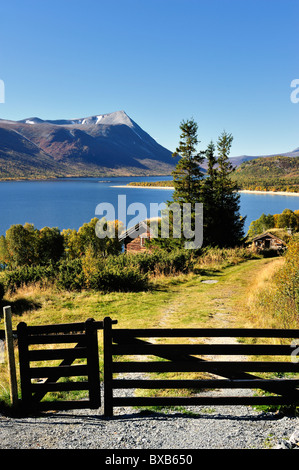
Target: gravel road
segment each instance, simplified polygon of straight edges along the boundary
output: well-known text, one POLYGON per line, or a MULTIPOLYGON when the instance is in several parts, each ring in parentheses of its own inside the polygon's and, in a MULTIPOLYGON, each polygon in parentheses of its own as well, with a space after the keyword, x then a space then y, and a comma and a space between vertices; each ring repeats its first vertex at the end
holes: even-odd
MULTIPOLYGON (((261 449, 278 448, 282 443, 284 448, 298 448, 298 444, 289 445, 289 441, 294 432, 299 429, 299 418, 282 416, 275 413, 265 413, 246 406, 227 406, 209 407, 200 406, 189 408, 185 407, 183 411, 167 411, 156 413, 145 413, 133 408, 115 408, 114 417, 109 419, 103 418, 103 409, 93 410, 88 409, 45 413, 38 417, 11 418, 0 415, 0 449, 261 449)), ((221 391, 218 393, 228 393, 228 391, 221 391)), ((124 393, 133 393, 130 390, 124 393)))

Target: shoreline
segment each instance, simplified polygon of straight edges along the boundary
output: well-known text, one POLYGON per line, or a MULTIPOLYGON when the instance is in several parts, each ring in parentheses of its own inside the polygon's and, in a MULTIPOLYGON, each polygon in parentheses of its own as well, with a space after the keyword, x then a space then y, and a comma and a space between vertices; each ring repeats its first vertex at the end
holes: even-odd
MULTIPOLYGON (((276 191, 257 190, 240 190, 239 193, 258 194, 269 195, 290 196, 299 196, 299 192, 276 191)), ((141 185, 139 186, 131 185, 133 186, 127 185, 122 185, 114 186, 114 185, 110 187, 119 188, 129 188, 150 189, 161 189, 172 190, 175 188, 172 186, 145 186, 141 185)))
POLYGON ((148 189, 163 189, 172 190, 175 188, 172 186, 141 186, 143 185, 138 186, 132 185, 133 186, 127 185, 114 185, 110 187, 117 188, 131 188, 148 189))
POLYGON ((299 196, 299 192, 276 191, 256 190, 240 190, 239 193, 259 194, 277 195, 282 196, 299 196))

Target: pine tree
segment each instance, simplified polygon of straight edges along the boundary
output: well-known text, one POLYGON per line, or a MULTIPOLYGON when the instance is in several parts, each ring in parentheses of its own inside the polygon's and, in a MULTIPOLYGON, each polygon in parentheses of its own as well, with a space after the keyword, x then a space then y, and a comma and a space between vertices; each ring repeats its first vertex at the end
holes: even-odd
POLYGON ((172 171, 174 189, 171 201, 167 201, 167 207, 162 216, 162 220, 164 214, 164 220, 160 221, 158 227, 158 237, 150 241, 148 245, 155 245, 167 250, 179 249, 185 247, 185 242, 194 239, 189 231, 190 238, 185 234, 189 230, 184 230, 183 221, 183 211, 186 216, 186 203, 189 203, 191 210, 187 218, 191 220, 190 227, 192 233, 195 226, 195 203, 202 202, 202 181, 204 177, 204 173, 200 166, 204 160, 203 152, 198 153, 196 148, 199 142, 197 135, 198 127, 194 120, 182 121, 180 125, 181 132, 179 144, 176 150, 173 154, 173 158, 180 158, 173 172, 172 171), (169 233, 169 237, 165 237, 165 220, 168 220, 166 224, 169 233))
POLYGON ((207 162, 207 174, 204 180, 203 185, 203 195, 202 195, 204 206, 204 217, 203 224, 204 228, 203 233, 203 242, 205 246, 214 245, 214 234, 217 227, 217 220, 216 216, 217 208, 217 202, 215 188, 217 180, 217 168, 216 170, 217 159, 215 155, 215 146, 212 140, 207 148, 205 154, 207 162))
POLYGON ((185 121, 182 121, 180 125, 181 132, 179 144, 176 150, 172 156, 179 159, 175 169, 172 173, 174 189, 172 200, 168 202, 168 208, 174 203, 180 206, 180 213, 181 221, 180 230, 181 238, 176 238, 175 228, 177 228, 178 223, 175 223, 173 214, 169 213, 170 226, 173 227, 173 238, 171 241, 171 246, 185 246, 185 242, 193 239, 196 223, 195 219, 196 215, 196 208, 195 204, 202 202, 202 182, 204 177, 204 173, 201 167, 204 161, 204 151, 197 152, 197 146, 199 143, 197 134, 198 130, 198 125, 193 119, 185 121), (184 222, 183 217, 183 213, 187 215, 188 222, 184 222), (190 226, 186 229, 186 225, 190 221, 190 226), (189 213, 187 208, 189 203, 189 213))
POLYGON ((229 247, 233 247, 240 244, 244 237, 244 228, 245 218, 240 217, 240 196, 238 192, 239 188, 237 184, 229 177, 234 169, 229 159, 229 155, 233 139, 233 135, 223 132, 218 139, 217 144, 218 155, 217 162, 217 167, 215 173, 213 168, 212 174, 207 175, 213 182, 214 201, 213 202, 214 208, 213 213, 209 216, 214 218, 214 223, 209 228, 209 232, 213 231, 213 234, 209 233, 212 238, 211 242, 214 246, 229 247))
MULTIPOLYGON (((168 201, 168 209, 172 203, 176 203, 183 209, 183 204, 190 203, 193 211, 191 212, 192 230, 194 229, 194 203, 203 203, 203 246, 233 247, 240 244, 244 237, 244 226, 245 218, 240 217, 240 197, 237 184, 229 177, 234 170, 229 160, 229 154, 233 139, 232 135, 225 132, 218 138, 217 145, 218 156, 215 155, 215 144, 211 141, 205 152, 195 149, 199 142, 197 135, 198 125, 192 120, 182 121, 180 127, 181 131, 179 146, 172 156, 180 158, 175 169, 172 173, 174 189, 172 201, 168 201), (201 167, 206 157, 207 163, 207 174, 205 175, 201 167)), ((182 247, 185 239, 176 238, 173 231, 170 239, 157 238, 155 244, 168 249, 176 247, 182 247)), ((170 227, 175 225, 170 213, 170 227)))
POLYGON ((197 152, 196 147, 199 142, 197 135, 198 127, 196 122, 192 119, 191 120, 183 121, 180 126, 181 131, 179 145, 173 155, 173 157, 179 157, 180 159, 176 166, 175 170, 172 172, 174 189, 173 196, 173 201, 180 204, 185 203, 193 203, 200 202, 200 198, 202 186, 202 181, 204 174, 200 166, 204 160, 204 152, 197 152))

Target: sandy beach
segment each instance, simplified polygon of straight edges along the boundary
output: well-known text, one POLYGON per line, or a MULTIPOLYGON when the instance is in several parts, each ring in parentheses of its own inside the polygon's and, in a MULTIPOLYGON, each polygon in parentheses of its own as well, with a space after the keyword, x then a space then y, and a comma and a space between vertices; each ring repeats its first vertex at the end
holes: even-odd
POLYGON ((253 190, 240 190, 239 193, 259 194, 273 195, 286 196, 299 196, 299 193, 297 192, 276 191, 271 191, 253 190))
MULTIPOLYGON (((240 190, 239 193, 258 194, 272 195, 287 196, 299 196, 298 192, 277 191, 272 191, 252 190, 240 190)), ((129 188, 150 189, 162 189, 171 190, 175 188, 172 186, 146 186, 140 185, 136 186, 126 185, 120 185, 118 186, 113 186, 111 187, 118 188, 129 188)))
POLYGON ((141 186, 133 185, 135 186, 125 185, 120 185, 118 186, 112 186, 110 187, 119 188, 130 188, 153 189, 162 189, 171 190, 175 188, 172 186, 162 187, 164 186, 145 186, 139 185, 141 186))

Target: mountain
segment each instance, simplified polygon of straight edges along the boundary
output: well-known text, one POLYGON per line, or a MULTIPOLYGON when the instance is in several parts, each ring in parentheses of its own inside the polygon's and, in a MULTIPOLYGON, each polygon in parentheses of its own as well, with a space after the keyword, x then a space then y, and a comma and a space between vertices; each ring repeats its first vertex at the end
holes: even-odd
POLYGON ((123 111, 118 111, 112 113, 71 120, 43 120, 37 117, 32 117, 18 121, 0 120, 0 174, 1 178, 81 176, 144 175, 168 175, 174 168, 175 163, 171 152, 159 144, 123 111))
POLYGON ((299 147, 292 151, 285 153, 278 153, 270 155, 250 156, 245 155, 233 157, 230 158, 230 160, 233 165, 233 166, 237 167, 243 163, 244 162, 258 158, 266 158, 279 156, 286 157, 295 157, 299 156, 299 147))

